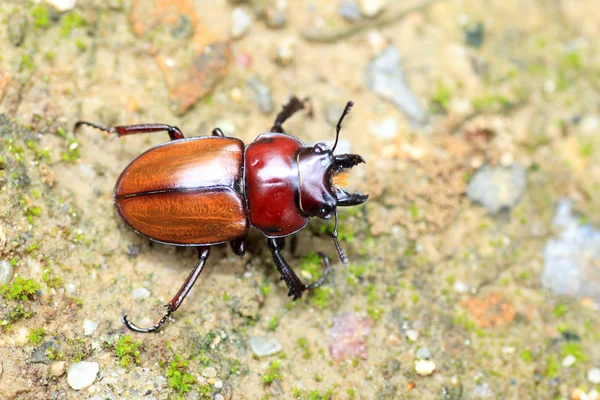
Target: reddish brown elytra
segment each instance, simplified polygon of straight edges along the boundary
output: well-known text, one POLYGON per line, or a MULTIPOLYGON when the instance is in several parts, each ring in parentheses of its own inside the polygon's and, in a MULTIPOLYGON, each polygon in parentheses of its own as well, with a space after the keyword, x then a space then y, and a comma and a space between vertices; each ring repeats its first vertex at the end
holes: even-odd
POLYGON ((357 193, 351 194, 333 185, 333 178, 345 170, 365 161, 361 156, 353 154, 334 155, 342 122, 354 103, 348 102, 336 126, 336 139, 332 149, 323 142, 309 148, 296 138, 285 133, 282 124, 295 113, 304 108, 304 103, 293 96, 277 116, 271 131, 259 135, 254 142, 246 146, 239 139, 225 137, 219 128, 214 129, 211 136, 185 138, 178 128, 162 124, 149 124, 115 127, 111 129, 89 122, 82 121, 75 123, 75 131, 84 124, 120 136, 132 134, 167 131, 171 140, 148 150, 132 161, 118 178, 114 193, 114 204, 121 218, 137 233, 155 242, 178 246, 193 246, 198 249, 199 261, 178 292, 166 306, 167 311, 160 321, 150 328, 139 328, 123 315, 122 320, 129 329, 139 332, 156 331, 181 304, 200 274, 208 256, 211 245, 229 242, 237 256, 245 253, 245 238, 250 227, 256 228, 266 236, 274 261, 294 300, 302 296, 303 292, 316 288, 323 282, 329 272, 330 262, 326 255, 319 253, 325 266, 324 275, 317 281, 308 285, 303 284, 281 254, 286 237, 304 228, 312 217, 327 219, 335 216, 335 226, 332 236, 341 261, 346 263, 347 259, 337 240, 337 206, 355 206, 365 202, 369 196, 357 193))

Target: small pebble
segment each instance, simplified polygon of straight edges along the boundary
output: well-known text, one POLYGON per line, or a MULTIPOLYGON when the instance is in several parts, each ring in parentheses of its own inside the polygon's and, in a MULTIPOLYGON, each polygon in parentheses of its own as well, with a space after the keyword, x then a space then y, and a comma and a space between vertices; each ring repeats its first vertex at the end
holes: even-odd
POLYGON ((99 367, 98 363, 94 362, 77 362, 79 363, 72 364, 68 372, 67 381, 70 387, 75 390, 79 390, 88 387, 93 384, 99 371, 99 367))
POLYGON ((244 36, 248 31, 251 25, 252 21, 252 17, 244 8, 240 7, 236 7, 232 12, 232 20, 231 35, 233 39, 238 39, 244 36))
POLYGON ((91 336, 97 328, 98 326, 98 324, 93 321, 89 320, 90 319, 85 319, 83 324, 84 334, 86 336, 91 336))
POLYGON ((76 4, 76 0, 47 0, 45 1, 54 7, 60 12, 62 12, 70 10, 74 8, 76 4))
POLYGON ((275 354, 282 350, 282 346, 275 337, 271 336, 252 336, 249 341, 250 346, 254 354, 259 357, 269 356, 270 355, 275 354))
POLYGON ((224 400, 224 398, 221 394, 217 394, 214 396, 214 400, 224 400))
POLYGON ((214 387, 217 389, 221 389, 223 386, 223 382, 220 380, 218 380, 214 383, 214 387))
POLYGON ((344 0, 340 6, 339 10, 339 14, 346 20, 351 22, 355 22, 361 19, 361 13, 357 3, 355 0, 344 0))
POLYGON ((418 331, 410 329, 412 330, 406 330, 406 336, 409 340, 413 342, 417 340, 418 340, 419 335, 418 331))
POLYGON ((379 54, 388 46, 388 42, 378 30, 373 29, 368 31, 367 36, 367 40, 373 56, 375 56, 379 54))
POLYGON ((9 284, 12 280, 14 276, 14 268, 11 262, 10 262, 6 260, 2 260, 1 262, 0 260, 0 285, 5 285, 9 284))
POLYGON ((566 368, 570 367, 575 364, 577 360, 576 359, 573 355, 567 355, 562 361, 562 366, 566 368))
POLYGON ((296 40, 290 37, 281 41, 277 46, 275 52, 275 60, 279 65, 284 66, 288 66, 294 61, 296 40))
POLYGON ((251 94, 251 96, 255 104, 258 108, 263 114, 269 114, 273 111, 274 107, 273 101, 270 88, 266 85, 258 75, 254 75, 248 79, 246 83, 247 89, 251 94))
POLYGON ((420 360, 415 363, 415 371, 418 374, 422 376, 427 376, 432 374, 436 367, 435 363, 433 361, 427 360, 420 360))
POLYGON ((205 368, 202 372, 202 375, 207 378, 213 378, 217 376, 217 372, 215 368, 213 367, 207 367, 209 368, 205 368))
POLYGON ((54 363, 51 368, 51 372, 52 376, 57 377, 59 377, 63 375, 65 371, 65 365, 66 365, 65 361, 61 361, 54 363))
POLYGON ((359 0, 359 8, 362 15, 368 18, 371 18, 376 16, 382 11, 385 6, 386 0, 359 0))
POLYGON ((133 289, 132 293, 132 297, 137 300, 139 300, 148 299, 151 295, 151 291, 146 288, 141 287, 143 288, 139 288, 133 289))
POLYGON ((69 294, 74 294, 76 291, 76 286, 72 283, 68 283, 65 287, 66 292, 69 294))
POLYGON ((372 134, 378 138, 382 140, 390 140, 396 137, 398 130, 398 125, 397 121, 393 118, 389 118, 384 120, 378 124, 369 124, 369 129, 372 134))
POLYGON ((418 348, 415 355, 416 355, 417 359, 422 360, 426 360, 431 358, 431 354, 430 350, 426 347, 421 347, 419 348, 418 348))
POLYGON ((230 97, 233 102, 237 103, 241 102, 243 98, 243 94, 241 89, 237 87, 234 87, 230 92, 230 97))
POLYGON ((588 371, 587 376, 588 381, 594 384, 600 384, 600 368, 593 368, 588 371))
POLYGON ((454 291, 458 292, 459 293, 467 293, 469 290, 469 286, 465 283, 460 281, 456 281, 453 286, 454 291))
POLYGON ((287 13, 287 0, 270 0, 263 12, 263 17, 268 27, 276 29, 282 28, 286 25, 287 21, 286 15, 287 13))

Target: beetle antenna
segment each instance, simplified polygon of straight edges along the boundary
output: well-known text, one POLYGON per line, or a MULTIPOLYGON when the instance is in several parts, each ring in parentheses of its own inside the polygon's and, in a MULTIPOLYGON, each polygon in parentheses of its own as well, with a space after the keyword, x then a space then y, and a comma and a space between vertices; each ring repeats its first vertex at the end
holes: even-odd
POLYGON ((339 256, 342 263, 346 264, 348 263, 348 259, 344 251, 342 250, 340 245, 338 241, 338 214, 336 209, 335 216, 335 224, 333 234, 332 232, 332 237, 339 256))
POLYGON ((336 126, 336 137, 335 142, 331 151, 332 154, 334 152, 338 142, 342 122, 346 115, 347 115, 354 104, 351 100, 346 105, 340 118, 336 126))

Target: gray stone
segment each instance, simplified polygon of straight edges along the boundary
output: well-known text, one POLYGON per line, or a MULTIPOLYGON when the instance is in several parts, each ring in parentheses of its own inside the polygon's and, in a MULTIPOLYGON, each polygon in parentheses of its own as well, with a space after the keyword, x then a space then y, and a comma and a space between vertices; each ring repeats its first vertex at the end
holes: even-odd
POLYGON ((252 351, 255 355, 259 357, 263 357, 275 354, 282 350, 282 346, 275 337, 271 336, 252 336, 249 341, 252 351))
POLYGON ((431 357, 431 353, 428 347, 420 347, 416 352, 416 358, 422 360, 430 359, 431 357))
POLYGON ((217 376, 217 370, 213 367, 206 367, 202 372, 202 376, 206 377, 207 378, 213 378, 217 376))
POLYGON ((600 275, 597 266, 600 261, 600 231, 589 225, 581 225, 577 216, 572 214, 571 208, 573 204, 567 199, 560 199, 552 223, 553 229, 560 232, 556 237, 549 239, 544 249, 544 266, 541 279, 542 286, 557 294, 578 297, 593 297, 596 302, 600 302, 600 275))
POLYGON ((398 50, 392 46, 388 46, 385 50, 374 59, 367 67, 365 74, 365 85, 376 94, 384 99, 389 101, 402 111, 414 122, 421 124, 425 124, 428 120, 428 115, 408 86, 400 65, 401 56, 398 50))
POLYGON ((253 99, 254 103, 263 114, 270 114, 274 108, 273 101, 270 88, 266 85, 258 75, 254 75, 248 79, 246 83, 248 89, 251 93, 251 98, 253 99))
POLYGON ((147 288, 141 287, 142 288, 137 288, 132 290, 132 295, 136 300, 140 300, 147 299, 150 297, 151 293, 147 288))
POLYGON ((524 168, 519 164, 514 164, 509 168, 499 167, 493 168, 487 165, 485 165, 478 170, 472 178, 468 185, 467 191, 467 195, 471 201, 478 203, 485 207, 492 215, 504 210, 510 209, 518 203, 526 187, 526 173, 524 168))
POLYGON ((339 13, 342 17, 348 21, 352 22, 356 22, 362 18, 361 12, 356 1, 354 0, 344 0, 341 4, 339 9, 339 13))
POLYGON ((77 390, 83 389, 93 384, 99 371, 99 367, 98 363, 94 362, 77 362, 79 363, 72 364, 68 371, 67 380, 68 383, 71 388, 77 390))
POLYGON ((12 280, 14 276, 14 268, 11 262, 10 262, 6 260, 2 260, 1 262, 0 260, 0 285, 5 285, 9 284, 12 280))
POLYGON ((57 352, 61 350, 57 343, 51 340, 49 340, 44 342, 32 352, 29 362, 34 363, 39 363, 50 364, 51 362, 47 355, 48 350, 52 349, 57 352))

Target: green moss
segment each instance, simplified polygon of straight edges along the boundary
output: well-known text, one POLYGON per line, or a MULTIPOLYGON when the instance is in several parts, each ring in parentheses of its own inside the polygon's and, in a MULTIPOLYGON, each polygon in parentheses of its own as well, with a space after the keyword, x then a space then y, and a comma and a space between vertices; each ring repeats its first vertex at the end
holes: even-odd
POLYGON ((53 288, 57 288, 62 287, 63 284, 63 280, 61 276, 54 275, 52 269, 50 268, 46 268, 43 272, 42 280, 45 282, 48 287, 53 288))
POLYGON ((268 295, 270 293, 271 289, 268 285, 269 284, 264 284, 266 285, 261 286, 260 290, 263 295, 268 295))
POLYGON ((115 345, 115 352, 119 360, 120 365, 124 367, 129 367, 132 363, 137 364, 141 363, 140 362, 140 347, 143 342, 133 340, 129 334, 124 336, 120 337, 115 345))
POLYGON ((564 316, 567 312, 567 306, 561 303, 554 308, 553 312, 554 316, 559 317, 560 317, 564 316))
POLYGON ((441 108, 441 110, 445 112, 448 108, 450 103, 451 95, 451 91, 449 87, 445 86, 442 82, 438 81, 435 91, 432 96, 432 109, 434 112, 441 108))
POLYGON ((18 275, 10 284, 0 287, 0 294, 8 299, 25 301, 31 298, 40 290, 40 286, 32 279, 25 279, 18 275))
POLYGON ((262 380, 264 384, 269 384, 276 380, 281 380, 280 367, 280 360, 277 360, 270 363, 267 373, 262 376, 262 380))
POLYGON ((554 356, 548 356, 546 359, 546 367, 544 372, 544 376, 549 379, 557 376, 558 374, 559 366, 558 362, 554 356))
POLYGON ((279 324, 279 317, 275 316, 269 321, 268 328, 268 330, 271 331, 275 331, 279 324))
POLYGON ((30 331, 28 338, 30 343, 36 345, 40 343, 42 341, 46 334, 46 332, 44 328, 35 328, 30 331))
POLYGON ((529 350, 525 350, 521 352, 520 357, 520 358, 528 364, 532 363, 533 359, 533 353, 529 350))
POLYGON ((356 395, 356 392, 354 388, 348 388, 346 391, 346 392, 348 396, 348 400, 354 400, 356 395))
POLYGON ((32 9, 31 14, 34 26, 41 28, 47 28, 50 22, 49 13, 48 9, 42 5, 38 5, 32 9))
POLYGON ((320 286, 311 291, 309 295, 309 301, 317 307, 317 308, 322 309, 326 308, 329 303, 330 296, 333 292, 332 288, 320 286))
POLYGON ((79 148, 79 142, 74 139, 70 139, 68 142, 67 150, 66 151, 62 153, 61 157, 64 161, 71 162, 75 162, 79 159, 80 155, 79 148))
POLYGON ((310 359, 312 356, 309 345, 308 344, 308 340, 305 338, 298 338, 297 343, 298 347, 302 350, 304 359, 310 359))
POLYGON ((321 257, 315 252, 310 251, 306 256, 302 258, 299 265, 301 270, 303 274, 308 275, 309 279, 313 279, 321 274, 323 268, 321 262, 321 257))
POLYGON ((563 343, 562 352, 562 356, 564 357, 568 355, 570 355, 574 357, 579 361, 585 361, 587 358, 580 344, 575 342, 569 342, 564 344, 563 343))
POLYGON ((182 361, 180 356, 176 356, 176 359, 169 364, 166 374, 169 387, 175 390, 178 394, 189 393, 191 385, 195 382, 194 376, 188 373, 188 369, 189 361, 182 361))
POLYGON ((87 46, 84 41, 79 38, 77 38, 75 42, 75 44, 77 48, 80 52, 84 52, 87 48, 87 46))
POLYGON ((79 13, 73 12, 63 16, 60 29, 60 35, 63 37, 69 37, 74 29, 80 28, 86 26, 86 21, 79 13))

